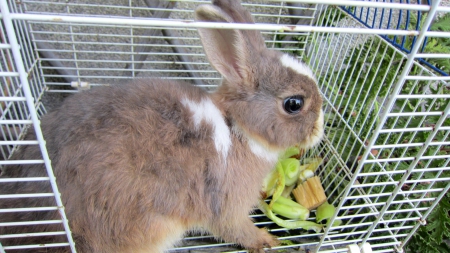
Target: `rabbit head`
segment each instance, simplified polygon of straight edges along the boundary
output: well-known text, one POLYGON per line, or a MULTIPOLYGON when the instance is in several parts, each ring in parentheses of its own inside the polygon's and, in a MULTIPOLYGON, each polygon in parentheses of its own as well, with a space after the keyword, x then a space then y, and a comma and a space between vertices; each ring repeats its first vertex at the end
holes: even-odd
MULTIPOLYGON (((314 74, 306 65, 294 57, 275 50, 269 50, 265 45, 264 40, 260 32, 255 30, 243 30, 199 28, 199 32, 207 57, 215 69, 223 75, 223 81, 216 94, 232 123, 250 139, 257 141, 270 150, 280 150, 293 145, 298 145, 304 148, 309 148, 318 143, 323 136, 323 123, 322 100, 314 74)), ((195 16, 197 21, 236 23, 254 23, 250 13, 240 5, 240 1, 230 0, 226 1, 213 1, 213 5, 201 5, 196 9, 195 16)))

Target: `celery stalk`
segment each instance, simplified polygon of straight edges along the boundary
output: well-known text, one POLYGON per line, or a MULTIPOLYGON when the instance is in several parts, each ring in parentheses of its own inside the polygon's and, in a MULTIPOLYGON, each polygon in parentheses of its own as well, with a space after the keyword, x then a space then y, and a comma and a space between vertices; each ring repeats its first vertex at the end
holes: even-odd
POLYGON ((281 165, 285 174, 285 185, 288 186, 295 184, 301 171, 300 170, 300 164, 299 160, 292 158, 288 158, 286 159, 278 161, 281 165))
POLYGON ((323 229, 323 225, 318 224, 310 221, 287 221, 282 219, 278 217, 270 210, 268 205, 262 200, 260 200, 260 208, 268 218, 275 222, 278 225, 285 228, 290 229, 302 228, 308 230, 313 230, 317 233, 318 233, 323 229))
POLYGON ((277 200, 276 202, 281 204, 283 205, 297 207, 303 207, 303 206, 291 199, 284 197, 280 196, 277 200))
POLYGON ((286 198, 289 198, 291 196, 292 192, 292 191, 296 186, 296 184, 294 184, 290 186, 286 186, 281 195, 282 196, 286 198))
POLYGON ((288 218, 299 220, 305 220, 310 217, 309 216, 310 211, 306 208, 294 201, 289 199, 282 196, 280 196, 277 200, 272 206, 272 209, 275 213, 288 218))
POLYGON ((276 184, 278 179, 278 173, 275 167, 264 179, 262 188, 261 190, 263 194, 264 198, 270 197, 274 193, 276 184))
POLYGON ((278 171, 278 180, 276 186, 275 191, 272 196, 272 199, 269 205, 271 208, 273 204, 279 197, 280 197, 285 187, 285 177, 283 169, 281 163, 277 163, 276 168, 277 173, 278 171))
POLYGON ((300 151, 298 147, 294 146, 287 148, 284 153, 280 156, 280 160, 281 160, 292 157, 292 156, 299 155, 300 153, 300 151))

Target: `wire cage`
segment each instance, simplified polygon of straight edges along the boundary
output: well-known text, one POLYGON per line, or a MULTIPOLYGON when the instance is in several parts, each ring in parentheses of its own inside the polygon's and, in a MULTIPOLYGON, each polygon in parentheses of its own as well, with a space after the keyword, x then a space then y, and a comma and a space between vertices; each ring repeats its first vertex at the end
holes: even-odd
MULTIPOLYGON (((317 173, 321 179, 329 202, 338 208, 330 223, 340 219, 340 226, 328 226, 320 233, 296 229, 288 231, 275 225, 260 213, 252 214, 257 226, 267 226, 270 232, 289 242, 273 249, 298 251, 307 249, 318 252, 404 252, 404 246, 421 227, 426 226, 429 215, 448 191, 450 176, 450 102, 450 51, 443 45, 450 40, 450 31, 445 31, 440 24, 450 21, 450 9, 446 1, 332 1, 320 0, 312 1, 251 0, 242 2, 252 13, 256 24, 247 26, 243 24, 223 24, 223 28, 257 29, 262 31, 267 47, 293 54, 307 63, 317 76, 324 100, 325 138, 310 154, 321 156, 323 161, 317 173)), ((62 242, 55 244, 18 245, 0 245, 0 253, 63 246, 76 252, 65 213, 39 124, 39 118, 70 93, 96 86, 120 82, 142 77, 155 77, 187 81, 207 89, 214 89, 220 82, 220 75, 211 68, 204 55, 196 30, 198 26, 211 27, 215 24, 193 22, 193 11, 197 5, 209 2, 201 0, 158 1, 144 0, 73 1, 51 0, 0 0, 1 16, 1 68, 0 165, 45 163, 49 177, 0 178, 0 183, 17 182, 33 183, 47 181, 51 183, 52 192, 23 194, 0 193, 0 200, 10 198, 54 198, 55 206, 0 209, 0 213, 57 211, 62 215, 60 220, 0 222, 0 226, 37 226, 41 224, 63 224, 63 230, 28 234, 0 234, 0 241, 16 237, 38 237, 59 236, 62 242), (9 160, 16 148, 26 145, 40 145, 42 160, 9 160), (27 128, 35 128, 37 140, 23 140, 27 128)), ((173 252, 243 251, 229 242, 218 242, 208 235, 189 234, 173 252)))

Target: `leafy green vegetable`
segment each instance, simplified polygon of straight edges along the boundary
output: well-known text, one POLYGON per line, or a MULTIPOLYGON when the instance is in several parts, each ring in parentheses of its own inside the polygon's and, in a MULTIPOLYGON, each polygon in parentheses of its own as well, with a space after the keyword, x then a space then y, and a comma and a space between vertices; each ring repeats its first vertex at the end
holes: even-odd
POLYGON ((301 174, 309 173, 311 175, 302 175, 307 178, 315 175, 314 172, 322 162, 322 158, 316 157, 302 160, 303 165, 300 165, 300 161, 298 159, 298 155, 302 152, 296 147, 291 147, 285 151, 272 171, 265 177, 262 189, 263 195, 262 193, 263 199, 272 196, 272 197, 268 205, 261 199, 260 209, 271 219, 279 225, 288 229, 301 227, 307 229, 311 228, 317 231, 319 231, 323 226, 312 222, 306 222, 305 220, 309 218, 310 210, 298 203, 290 199, 293 189, 302 181, 298 179, 303 177, 299 175, 301 174), (301 221, 286 221, 274 215, 277 214, 292 219, 301 221))
POLYGON ((273 169, 264 179, 262 189, 262 193, 264 194, 263 198, 266 198, 273 195, 278 179, 278 173, 276 169, 273 169))
POLYGON ((287 148, 284 153, 280 156, 280 160, 283 160, 300 154, 300 150, 299 148, 295 146, 290 146, 292 147, 287 148))
MULTIPOLYGON (((318 207, 316 211, 316 221, 319 223, 323 221, 323 220, 327 220, 327 225, 328 225, 330 220, 336 211, 336 208, 332 205, 327 202, 325 202, 325 203, 318 207)), ((342 222, 341 220, 335 220, 332 226, 339 226, 342 222)))
POLYGON ((277 163, 276 167, 277 175, 278 180, 277 181, 275 190, 272 196, 272 199, 269 205, 271 208, 273 204, 279 197, 280 197, 285 187, 285 176, 283 168, 284 167, 280 164, 282 163, 277 163))
POLYGON ((279 162, 281 165, 285 175, 285 186, 290 186, 296 183, 299 175, 301 171, 300 170, 300 161, 294 158, 288 158, 283 160, 279 162))
POLYGON ((305 220, 310 217, 309 216, 310 211, 306 208, 294 201, 289 199, 282 196, 281 195, 273 205, 272 208, 273 212, 282 216, 293 219, 298 220, 305 220))
POLYGON ((323 225, 318 224, 310 221, 287 221, 282 219, 278 217, 272 212, 267 204, 262 200, 260 202, 260 208, 267 217, 273 221, 278 225, 285 228, 292 229, 302 228, 308 230, 313 230, 317 233, 318 233, 323 229, 323 225))

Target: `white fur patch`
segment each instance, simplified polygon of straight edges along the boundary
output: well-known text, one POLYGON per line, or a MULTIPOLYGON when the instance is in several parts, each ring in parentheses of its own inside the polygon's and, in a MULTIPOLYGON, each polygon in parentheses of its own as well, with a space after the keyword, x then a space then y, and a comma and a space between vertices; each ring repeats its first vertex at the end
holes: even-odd
POLYGON ((224 160, 225 161, 228 155, 228 152, 232 144, 230 134, 230 130, 226 124, 222 114, 220 111, 209 98, 202 100, 199 104, 186 98, 181 101, 184 106, 190 109, 193 114, 193 119, 195 127, 198 129, 202 121, 204 121, 212 126, 213 130, 213 138, 216 149, 218 153, 221 153, 224 160))
POLYGON ((236 125, 232 125, 232 130, 233 134, 237 136, 238 138, 242 138, 247 141, 247 143, 252 153, 261 158, 266 160, 270 162, 277 162, 281 151, 280 152, 267 149, 266 147, 254 139, 250 137, 249 137, 236 125))
POLYGON ((259 157, 271 162, 277 162, 279 156, 279 152, 272 151, 268 149, 255 140, 251 138, 247 138, 248 140, 248 144, 252 153, 253 153, 259 157))
POLYGON ((314 74, 310 68, 304 63, 287 54, 284 54, 280 59, 281 62, 283 66, 290 68, 296 71, 297 73, 308 76, 309 77, 313 80, 316 81, 315 75, 314 74))

